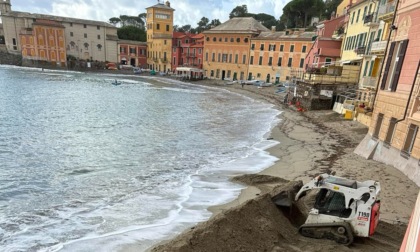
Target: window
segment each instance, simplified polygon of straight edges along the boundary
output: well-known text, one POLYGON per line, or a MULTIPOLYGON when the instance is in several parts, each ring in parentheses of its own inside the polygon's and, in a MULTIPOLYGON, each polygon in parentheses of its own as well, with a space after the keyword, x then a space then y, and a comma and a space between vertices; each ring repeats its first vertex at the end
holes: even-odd
POLYGON ((249 41, 248 38, 244 38, 244 42, 247 43, 249 41))
POLYGON ((83 28, 87 28, 87 25, 86 24, 82 25, 85 27, 83 28))
POLYGON ((216 72, 216 78, 219 78, 220 74, 220 69, 217 69, 216 72))
POLYGON ((215 53, 212 53, 212 62, 215 62, 215 53))
POLYGON ((294 45, 291 45, 290 48, 290 52, 294 52, 294 45))
POLYGON ((260 50, 263 51, 264 51, 264 44, 261 44, 260 46, 260 50))
POLYGON ((237 54, 235 54, 235 62, 233 63, 238 64, 238 59, 239 55, 237 54))
POLYGON ((373 139, 378 139, 380 130, 382 123, 384 115, 381 113, 378 114, 378 115, 376 124, 375 129, 372 136, 373 139))
POLYGON ((357 12, 356 23, 360 20, 359 19, 361 9, 360 8, 357 12))
POLYGON ((326 58, 325 61, 325 65, 331 65, 332 59, 330 58, 326 58))
POLYGON ((208 52, 206 52, 205 57, 205 61, 209 62, 208 61, 208 52))
POLYGON ((250 56, 250 65, 253 65, 254 56, 250 56))
POLYGON ((396 118, 391 118, 390 121, 387 133, 387 135, 384 141, 384 146, 390 146, 394 132, 397 120, 396 118))
POLYGON ((269 57, 269 60, 268 65, 271 66, 272 66, 272 57, 269 57))
POLYGON ((17 47, 16 38, 14 38, 12 39, 13 45, 13 50, 17 50, 17 47))
POLYGON ((218 57, 218 62, 221 62, 221 54, 219 52, 218 57))
POLYGON ((263 65, 262 64, 263 57, 261 55, 259 58, 259 65, 263 65))
POLYGON ((232 63, 232 54, 229 54, 229 63, 232 63))
POLYGON ((228 70, 227 73, 227 78, 231 79, 230 78, 231 74, 231 70, 228 70))
POLYGON ((227 54, 222 54, 222 62, 227 62, 227 54))
POLYGON ((254 50, 255 48, 255 44, 251 44, 251 50, 254 50))
POLYGON ((300 63, 299 67, 302 68, 303 68, 304 64, 304 58, 301 58, 300 61, 300 63))
POLYGON ((136 54, 136 48, 130 48, 129 50, 131 54, 136 54))
POLYGON ((202 54, 202 50, 203 49, 199 48, 198 53, 200 56, 202 54))
POLYGON ((167 45, 167 40, 164 40, 164 45, 167 45))
POLYGON ((210 76, 213 77, 214 77, 214 70, 211 70, 210 72, 210 76))
POLYGON ((73 32, 70 32, 70 36, 73 37, 74 36, 73 32))
POLYGON ((159 30, 160 30, 160 24, 156 24, 156 29, 159 30))
POLYGON ((367 6, 365 6, 364 9, 362 17, 363 18, 366 16, 367 6))
POLYGON ((246 64, 246 55, 243 55, 242 64, 246 64))
POLYGON ((351 20, 351 24, 353 24, 355 13, 354 11, 352 14, 351 20))
POLYGON ((101 36, 99 35, 97 35, 97 39, 100 40, 101 38, 101 36))
POLYGON ((228 42, 228 38, 226 38, 228 37, 224 38, 224 42, 228 42))
POLYGON ((305 53, 307 48, 307 46, 305 44, 302 48, 302 52, 305 53))
POLYGON ((283 52, 284 50, 284 45, 280 45, 280 52, 283 52))
POLYGON ((120 47, 120 53, 125 53, 125 48, 124 47, 120 47))
POLYGON ((84 38, 87 38, 87 33, 84 33, 84 38))
POLYGON ((382 90, 386 89, 395 92, 396 90, 400 74, 404 60, 407 47, 408 47, 408 40, 404 40, 402 41, 398 41, 392 42, 390 46, 386 63, 385 68, 383 71, 383 76, 381 84, 381 88, 382 90))
POLYGON ((170 26, 168 25, 166 25, 166 31, 169 32, 170 28, 170 26))
POLYGON ((277 65, 280 66, 282 65, 282 57, 280 57, 279 56, 277 65))
POLYGON ((414 124, 410 124, 410 126, 409 126, 406 138, 403 148, 401 151, 401 155, 408 158, 411 155, 415 140, 418 130, 418 126, 414 124))
POLYGON ((271 45, 270 43, 269 47, 269 51, 275 51, 276 45, 271 45))
POLYGON ((70 23, 70 27, 73 27, 73 23, 70 23))
POLYGON ((215 37, 213 37, 213 42, 216 42, 217 40, 217 38, 215 37))
POLYGON ((100 30, 100 26, 98 24, 97 29, 98 30, 100 30))
POLYGON ((234 38, 232 38, 231 37, 230 42, 234 42, 234 38))
POLYGON ((240 42, 240 38, 237 38, 236 41, 237 42, 239 43, 240 42))
POLYGON ((173 64, 176 65, 176 57, 174 57, 173 60, 173 64))
POLYGON ((292 60, 294 59, 290 58, 288 60, 288 67, 291 67, 292 65, 292 60))

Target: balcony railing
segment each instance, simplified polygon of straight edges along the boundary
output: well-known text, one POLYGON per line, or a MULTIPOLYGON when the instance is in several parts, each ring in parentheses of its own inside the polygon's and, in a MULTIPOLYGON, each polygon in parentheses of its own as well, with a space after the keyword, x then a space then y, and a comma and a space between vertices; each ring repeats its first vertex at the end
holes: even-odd
POLYGON ((367 76, 363 77, 361 84, 362 84, 362 88, 376 88, 377 78, 377 77, 376 77, 367 76))
POLYGON ((360 70, 359 66, 349 66, 351 65, 337 66, 331 65, 325 68, 311 68, 307 70, 303 77, 305 83, 314 84, 340 84, 345 83, 350 84, 354 84, 358 83, 360 70))
POLYGON ((376 13, 371 13, 367 15, 364 18, 364 25, 369 26, 378 26, 379 24, 379 22, 378 22, 376 13))
POLYGON ((364 46, 360 46, 358 47, 354 50, 357 55, 364 55, 366 52, 366 47, 364 46))
POLYGON ((376 41, 378 42, 373 42, 371 48, 370 52, 373 54, 383 54, 385 51, 387 43, 387 41, 376 41))
POLYGON ((379 6, 378 13, 378 17, 381 19, 386 19, 392 17, 395 10, 396 4, 396 0, 388 2, 387 3, 379 6))

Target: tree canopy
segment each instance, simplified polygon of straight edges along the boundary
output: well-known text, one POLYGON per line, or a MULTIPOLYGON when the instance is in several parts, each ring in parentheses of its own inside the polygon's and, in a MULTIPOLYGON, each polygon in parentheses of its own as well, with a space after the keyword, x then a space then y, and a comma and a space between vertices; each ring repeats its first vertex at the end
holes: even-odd
POLYGON ((146 41, 146 32, 145 30, 135 26, 129 25, 127 26, 126 26, 119 28, 117 32, 119 40, 120 39, 132 40, 137 41, 146 41))
POLYGON ((120 28, 117 29, 118 38, 123 39, 139 41, 146 42, 146 32, 145 28, 146 20, 146 13, 142 13, 137 16, 120 15, 119 17, 113 17, 109 19, 109 23, 110 23, 120 28))

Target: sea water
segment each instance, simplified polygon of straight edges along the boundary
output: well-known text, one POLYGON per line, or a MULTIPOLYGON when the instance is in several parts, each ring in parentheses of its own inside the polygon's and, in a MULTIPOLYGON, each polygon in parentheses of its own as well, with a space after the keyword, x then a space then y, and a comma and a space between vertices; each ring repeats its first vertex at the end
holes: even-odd
POLYGON ((207 220, 212 214, 206 208, 233 200, 244 187, 228 181, 235 175, 258 172, 272 165, 277 159, 264 150, 278 143, 266 139, 270 130, 278 121, 279 112, 270 105, 220 89, 179 82, 173 79, 147 76, 128 76, 57 71, 0 66, 0 251, 119 251, 127 244, 137 244, 138 251, 145 250, 158 242, 172 237, 199 222, 207 220), (123 83, 118 86, 110 84, 116 79, 123 83))

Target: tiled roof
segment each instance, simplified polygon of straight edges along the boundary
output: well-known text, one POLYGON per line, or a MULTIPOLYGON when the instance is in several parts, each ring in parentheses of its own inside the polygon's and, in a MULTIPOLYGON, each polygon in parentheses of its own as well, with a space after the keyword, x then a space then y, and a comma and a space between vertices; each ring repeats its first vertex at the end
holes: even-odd
POLYGON ((26 12, 10 11, 12 12, 2 13, 2 16, 19 17, 19 18, 42 19, 51 20, 59 22, 77 23, 82 24, 86 24, 104 26, 109 28, 113 28, 117 29, 116 27, 108 23, 101 21, 87 20, 74 18, 55 16, 51 15, 39 14, 26 12))
POLYGON ((269 29, 264 26, 258 21, 251 17, 236 17, 227 21, 222 24, 207 31, 204 31, 205 35, 207 33, 258 33, 262 31, 269 31, 269 29))
POLYGON ((256 37, 252 39, 255 40, 306 40, 310 41, 316 34, 316 32, 304 32, 286 35, 286 32, 282 31, 272 32, 273 31, 269 31, 267 32, 262 32, 256 37))
POLYGON ((158 4, 152 6, 145 9, 153 8, 157 8, 169 10, 175 10, 169 6, 166 5, 162 3, 158 3, 158 4))

